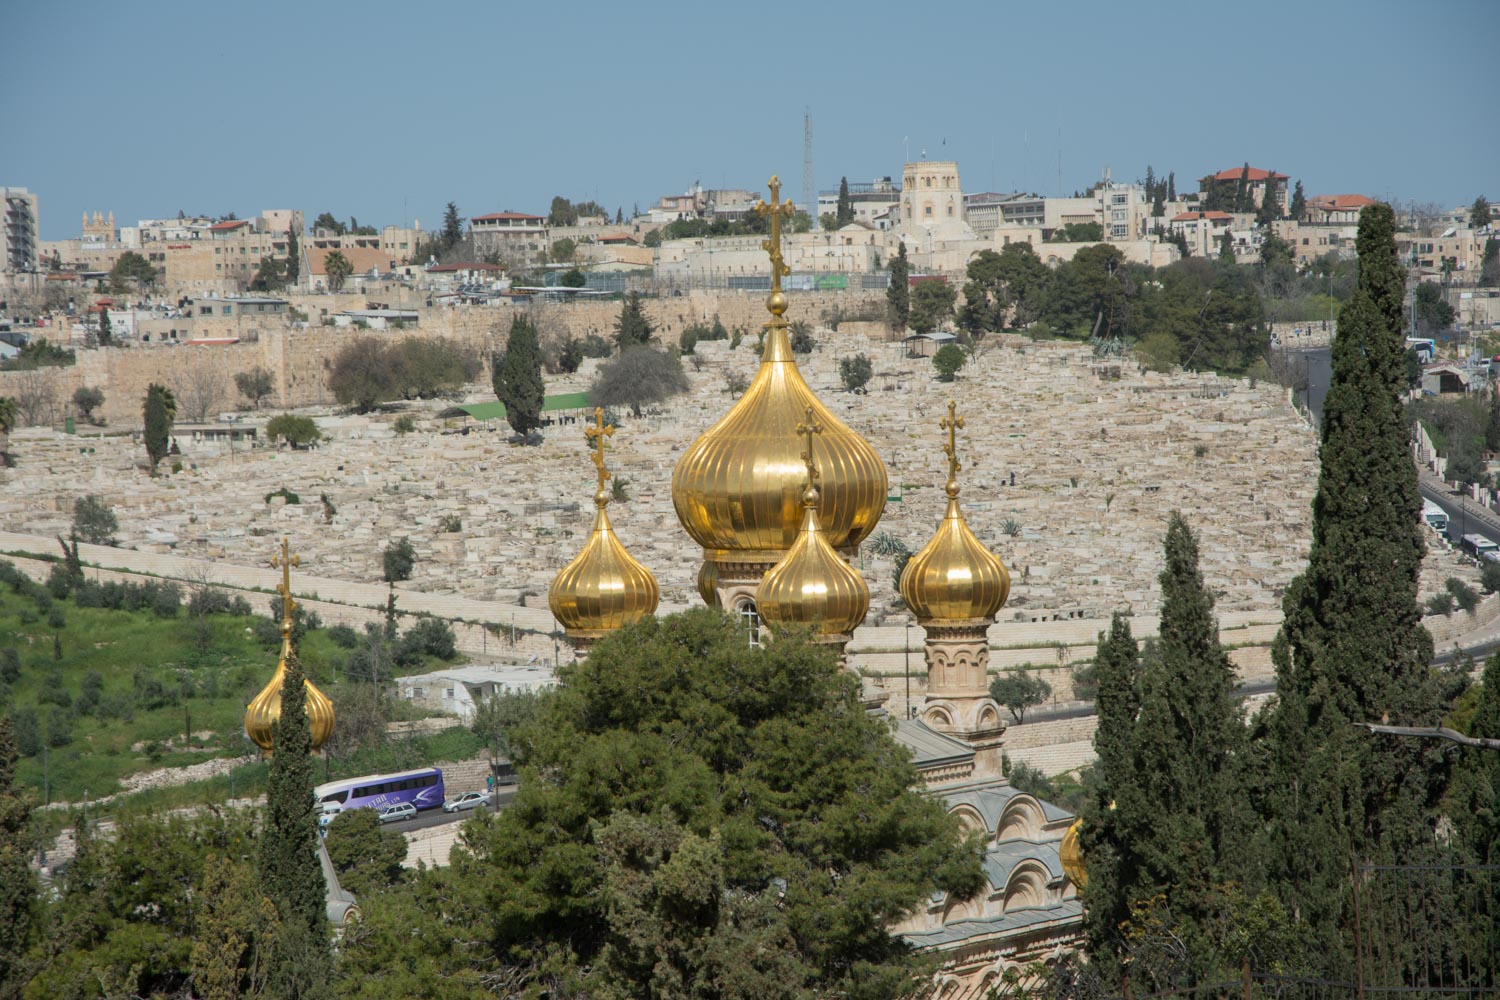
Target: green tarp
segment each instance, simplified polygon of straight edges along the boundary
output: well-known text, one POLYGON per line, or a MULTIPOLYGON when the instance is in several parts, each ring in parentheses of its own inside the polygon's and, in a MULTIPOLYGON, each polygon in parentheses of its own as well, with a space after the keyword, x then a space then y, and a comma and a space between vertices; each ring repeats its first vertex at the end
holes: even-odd
MULTIPOLYGON (((588 404, 588 392, 576 392, 545 396, 543 406, 543 412, 586 408, 588 404)), ((488 420, 504 418, 506 414, 505 406, 497 401, 492 402, 463 405, 459 407, 476 420, 488 420)))

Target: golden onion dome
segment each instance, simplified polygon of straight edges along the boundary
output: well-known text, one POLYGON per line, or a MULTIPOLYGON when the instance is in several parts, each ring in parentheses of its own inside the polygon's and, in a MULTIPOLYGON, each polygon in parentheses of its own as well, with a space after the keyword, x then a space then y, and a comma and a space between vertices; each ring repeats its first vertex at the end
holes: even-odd
POLYGON ((1087 886, 1088 876, 1080 841, 1082 822, 1081 816, 1072 823, 1064 835, 1059 848, 1060 860, 1064 873, 1077 889, 1082 890, 1087 886))
MULTIPOLYGON (((277 668, 268 684, 247 707, 245 718, 245 730, 250 739, 268 755, 274 751, 274 728, 281 715, 282 695, 289 657, 295 656, 290 642, 290 622, 283 622, 283 644, 277 668)), ((308 679, 304 678, 304 707, 311 729, 312 749, 318 750, 331 736, 335 721, 335 712, 331 700, 308 679)))
POLYGON ((944 449, 949 461, 949 476, 946 488, 948 498, 946 512, 934 535, 922 549, 908 561, 901 578, 899 588, 904 601, 920 621, 968 621, 993 618, 1007 600, 1011 579, 1002 561, 979 542, 967 525, 960 508, 956 475, 961 468, 956 457, 956 429, 963 427, 963 420, 956 412, 956 404, 950 400, 948 416, 939 425, 948 432, 949 440, 944 449))
MULTIPOLYGON (((820 524, 819 507, 818 472, 809 459, 806 468, 802 523, 799 533, 782 559, 766 573, 759 583, 756 595, 756 609, 762 620, 772 625, 805 625, 821 636, 848 635, 863 621, 870 604, 869 588, 862 576, 844 561, 830 543, 820 524)), ((808 435, 810 456, 812 436, 819 431, 809 406, 806 411, 807 423, 797 428, 808 435)))
POLYGON ((710 606, 716 606, 719 600, 717 591, 719 576, 717 564, 710 560, 705 560, 700 566, 696 581, 697 590, 705 603, 710 606))
POLYGON ((785 316, 788 301, 779 284, 787 270, 780 254, 779 225, 790 204, 776 201, 780 181, 771 178, 772 206, 756 206, 771 217, 771 238, 762 245, 771 252, 773 287, 766 304, 771 313, 760 368, 747 390, 728 412, 689 447, 675 467, 672 484, 673 504, 684 529, 712 556, 752 562, 775 562, 797 539, 802 518, 800 501, 805 479, 796 428, 809 408, 825 429, 818 443, 822 482, 822 533, 828 544, 841 550, 857 545, 872 532, 883 512, 888 494, 887 470, 873 447, 834 416, 816 397, 800 373, 790 347, 785 316))
MULTIPOLYGON (((245 719, 245 730, 250 739, 268 755, 274 751, 274 728, 281 715, 282 693, 289 662, 296 657, 292 642, 293 615, 298 603, 293 599, 290 583, 290 567, 300 564, 300 559, 290 553, 287 538, 282 538, 280 554, 271 558, 271 565, 282 570, 282 582, 279 590, 282 600, 282 646, 277 668, 270 681, 247 707, 245 719)), ((309 720, 313 750, 319 749, 331 736, 335 722, 335 713, 332 701, 304 676, 304 710, 309 720)))
POLYGON ((659 586, 651 572, 628 552, 616 536, 607 513, 610 496, 605 484, 612 475, 604 466, 603 451, 606 439, 614 433, 614 427, 603 425, 603 409, 596 408, 596 424, 585 429, 594 447, 593 459, 598 471, 598 483, 595 497, 596 513, 590 536, 579 554, 556 575, 549 591, 549 605, 556 619, 571 636, 596 638, 605 632, 618 629, 654 612, 659 603, 659 586))

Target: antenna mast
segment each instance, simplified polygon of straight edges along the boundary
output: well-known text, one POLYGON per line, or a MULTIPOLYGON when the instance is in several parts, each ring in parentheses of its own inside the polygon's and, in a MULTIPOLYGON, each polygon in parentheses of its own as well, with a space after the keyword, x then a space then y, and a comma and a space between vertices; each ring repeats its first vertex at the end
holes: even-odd
POLYGON ((812 134, 810 119, 810 110, 805 108, 804 117, 804 156, 803 197, 805 209, 811 218, 812 229, 817 232, 820 228, 813 169, 812 134))

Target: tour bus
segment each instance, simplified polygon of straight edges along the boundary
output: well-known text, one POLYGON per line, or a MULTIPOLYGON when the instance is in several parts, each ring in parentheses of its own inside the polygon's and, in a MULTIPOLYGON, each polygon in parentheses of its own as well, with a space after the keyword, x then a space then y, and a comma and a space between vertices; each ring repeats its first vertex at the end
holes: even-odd
POLYGON ((1429 500, 1423 500, 1423 519, 1425 523, 1434 529, 1440 534, 1445 534, 1448 528, 1449 520, 1447 513, 1437 504, 1429 500))
POLYGON ((330 816, 346 810, 366 807, 377 809, 403 802, 410 802, 418 811, 440 808, 445 800, 444 785, 442 771, 436 767, 387 774, 378 774, 326 783, 315 787, 314 795, 326 815, 330 816))
POLYGON ((1474 557, 1483 561, 1500 562, 1500 545, 1486 537, 1476 534, 1463 535, 1461 542, 1461 548, 1474 557))

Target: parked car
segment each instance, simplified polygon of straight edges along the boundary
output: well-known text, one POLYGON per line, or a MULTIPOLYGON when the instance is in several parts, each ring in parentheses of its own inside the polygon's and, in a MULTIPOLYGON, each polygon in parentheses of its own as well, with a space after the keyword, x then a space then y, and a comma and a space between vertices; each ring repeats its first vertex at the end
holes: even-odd
POLYGON ((412 803, 402 802, 382 808, 378 815, 378 821, 382 824, 417 818, 417 809, 412 803))
POLYGON ((489 806, 491 797, 485 792, 472 791, 445 802, 442 808, 445 813, 451 813, 489 806))

